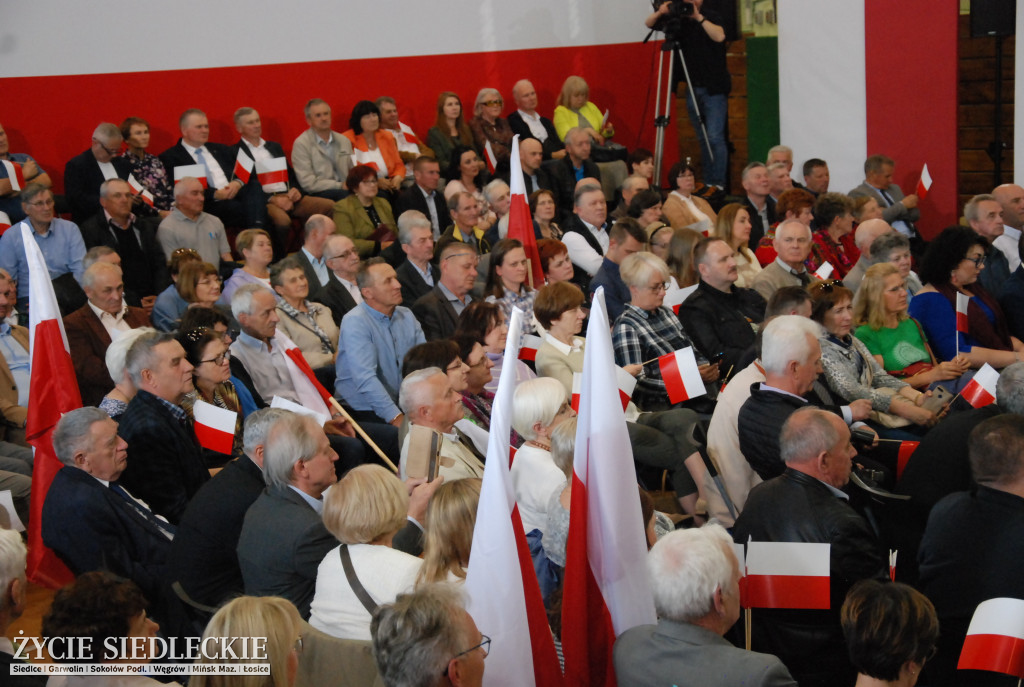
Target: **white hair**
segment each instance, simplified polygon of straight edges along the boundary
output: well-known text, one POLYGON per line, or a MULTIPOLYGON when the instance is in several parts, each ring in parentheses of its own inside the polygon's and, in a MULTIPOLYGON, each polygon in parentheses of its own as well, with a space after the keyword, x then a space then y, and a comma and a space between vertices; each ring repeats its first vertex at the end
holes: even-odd
MULTIPOLYGON (((16 579, 25 579, 27 550, 19 533, 13 530, 0 528, 0 594, 4 593, 8 586, 16 579)), ((1 602, 5 596, 0 596, 1 602)))
POLYGON ((483 193, 488 203, 492 203, 503 193, 510 192, 510 188, 507 183, 500 179, 494 179, 484 186, 483 193))
POLYGON ((231 307, 232 313, 237 320, 241 314, 252 315, 253 297, 256 293, 268 292, 265 286, 261 284, 245 284, 237 289, 232 296, 231 303, 231 307))
POLYGON ((92 288, 100 272, 106 271, 108 272, 116 270, 119 279, 122 277, 123 273, 120 267, 111 263, 104 261, 96 261, 89 266, 85 271, 82 278, 82 285, 83 289, 88 288, 92 288))
POLYGON ((668 281, 670 273, 669 268, 663 260, 651 252, 639 252, 628 256, 623 260, 620 266, 620 275, 623 282, 629 287, 643 288, 654 274, 659 274, 663 281, 668 281))
POLYGON ((537 438, 533 426, 539 422, 543 428, 551 424, 566 398, 566 390, 560 381, 550 377, 540 377, 521 382, 514 391, 512 420, 512 426, 526 441, 537 438))
POLYGON ((74 457, 79 451, 91 449, 93 440, 90 430, 93 424, 111 419, 107 413, 93 406, 86 406, 68 412, 61 417, 56 426, 52 435, 52 443, 54 451, 58 458, 64 465, 75 466, 74 457))
POLYGON ((811 347, 808 339, 817 340, 821 333, 821 326, 810 319, 797 315, 782 315, 772 319, 762 332, 761 363, 766 372, 777 374, 784 374, 787 366, 792 360, 805 365, 811 353, 811 347))
POLYGON ((294 467, 297 462, 307 460, 314 456, 319 447, 318 434, 323 431, 314 418, 308 416, 290 413, 279 418, 271 425, 264 444, 264 457, 263 472, 269 486, 285 487, 292 483, 294 467))
POLYGON ((271 427, 280 419, 289 415, 291 411, 271 407, 259 409, 251 413, 245 420, 243 431, 243 449, 246 454, 253 454, 257 447, 265 444, 271 427))
POLYGON ((712 522, 702 527, 673 531, 658 541, 648 554, 647 565, 657 615, 673 621, 689 623, 704 617, 714 609, 714 593, 720 588, 724 593, 732 583, 732 562, 723 545, 732 545, 732 540, 724 528, 712 522))
POLYGON ((399 232, 399 242, 404 245, 409 245, 412 240, 411 232, 415 228, 424 228, 432 230, 432 223, 421 211, 415 210, 406 210, 397 218, 397 224, 399 232))
POLYGON ((127 353, 132 344, 142 335, 156 333, 158 331, 150 327, 139 327, 123 333, 111 342, 107 349, 105 356, 105 363, 109 374, 116 384, 122 381, 125 374, 127 353))
POLYGON ((427 384, 431 378, 437 375, 447 375, 444 371, 437 367, 429 367, 412 372, 403 379, 399 392, 399 407, 411 420, 419 409, 425 406, 432 405, 434 400, 428 389, 427 384))

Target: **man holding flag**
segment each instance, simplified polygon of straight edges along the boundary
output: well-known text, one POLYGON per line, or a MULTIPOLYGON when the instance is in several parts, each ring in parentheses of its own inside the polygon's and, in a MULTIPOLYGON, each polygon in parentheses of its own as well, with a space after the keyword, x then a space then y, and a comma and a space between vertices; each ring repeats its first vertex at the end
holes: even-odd
POLYGON ((838 415, 814 408, 802 408, 793 413, 783 426, 780 440, 782 457, 786 464, 785 473, 753 487, 734 528, 734 540, 741 545, 753 542, 796 542, 830 544, 830 593, 825 600, 828 610, 795 610, 790 607, 775 607, 753 613, 753 648, 779 656, 802 687, 852 684, 855 671, 848 658, 839 621, 839 611, 846 593, 855 581, 868 578, 889 579, 888 563, 869 523, 849 505, 847 495, 841 491, 849 480, 855 451, 850 442, 850 431, 838 415))

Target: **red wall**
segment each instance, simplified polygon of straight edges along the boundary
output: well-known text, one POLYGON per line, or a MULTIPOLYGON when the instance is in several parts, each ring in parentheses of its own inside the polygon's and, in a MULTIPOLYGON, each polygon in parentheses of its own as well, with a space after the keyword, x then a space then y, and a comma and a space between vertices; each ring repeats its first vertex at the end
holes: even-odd
POLYGON ((920 203, 921 218, 917 228, 928 239, 947 226, 956 223, 960 215, 957 192, 957 109, 958 95, 957 36, 959 9, 958 0, 866 0, 866 75, 868 154, 886 154, 896 161, 894 180, 907 194, 914 192, 923 164, 927 163, 933 182, 928 197, 920 203))
MULTIPOLYGON (((610 109, 617 141, 630 148, 654 146, 654 83, 658 42, 645 45, 638 43, 452 55, 167 71, 0 79, 0 91, 8 105, 1 118, 13 151, 33 154, 61 191, 65 162, 89 146, 91 132, 101 120, 118 124, 127 116, 142 116, 151 123, 152 138, 149 152, 158 153, 178 140, 178 115, 190 106, 204 109, 210 118, 212 141, 230 143, 239 138, 231 118, 239 106, 253 106, 261 112, 265 139, 281 142, 289 153, 293 141, 306 127, 302 108, 309 98, 322 97, 332 106, 335 131, 346 131, 349 112, 357 101, 389 94, 398 101, 401 119, 424 138, 434 121, 437 95, 446 89, 458 92, 469 115, 478 89, 487 86, 499 89, 506 99, 506 114, 514 109, 510 88, 519 78, 531 78, 540 97, 540 111, 550 117, 565 76, 579 74, 589 82, 592 101, 603 109, 610 109)), ((666 136, 666 167, 675 160, 676 132, 671 125, 666 136)))

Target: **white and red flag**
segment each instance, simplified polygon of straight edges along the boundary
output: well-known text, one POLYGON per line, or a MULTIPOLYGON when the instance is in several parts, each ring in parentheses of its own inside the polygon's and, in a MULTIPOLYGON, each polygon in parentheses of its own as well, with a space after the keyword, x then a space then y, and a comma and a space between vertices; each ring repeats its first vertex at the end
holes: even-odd
MULTIPOLYGON (((488 459, 485 466, 465 586, 469 599, 468 610, 480 627, 486 628, 492 642, 483 683, 486 687, 557 687, 562 684, 562 677, 539 586, 515 497, 508 463, 502 459, 488 459)), ((488 450, 488 457, 504 457, 510 454, 511 411, 516 372, 517 345, 523 314, 517 307, 511 315, 504 361, 492 410, 488 450)))
POLYGON ((155 203, 155 199, 152 193, 147 189, 135 178, 133 174, 129 174, 127 182, 133 195, 141 196, 144 202, 151 207, 154 207, 155 203))
POLYGON ((52 433, 62 414, 81 407, 82 403, 65 332, 47 266, 27 221, 20 225, 29 272, 30 294, 30 338, 31 374, 26 426, 26 439, 35 448, 28 532, 28 576, 34 583, 57 589, 73 580, 73 575, 55 553, 43 544, 41 532, 42 511, 48 490, 56 474, 63 466, 55 454, 52 444, 52 433))
POLYGON ((277 193, 287 191, 288 176, 287 159, 284 157, 277 157, 264 160, 260 160, 255 163, 256 172, 263 191, 267 193, 277 193))
POLYGON ((544 341, 540 337, 533 335, 526 335, 521 337, 521 342, 518 354, 519 359, 526 361, 536 361, 537 352, 544 341))
MULTIPOLYGON (((624 411, 630 402, 637 382, 636 378, 631 375, 627 372, 622 367, 616 366, 616 380, 618 388, 620 400, 624 411)), ((582 374, 573 372, 573 382, 571 399, 570 404, 574 411, 579 412, 579 407, 582 385, 582 374)))
POLYGON ((182 179, 188 177, 193 177, 199 181, 205 190, 208 186, 207 171, 205 166, 201 164, 194 164, 192 165, 183 165, 175 166, 173 170, 173 178, 175 185, 182 179))
POLYGON ((4 212, 0 211, 0 234, 1 234, 12 226, 11 220, 8 215, 4 212))
POLYGON ((528 282, 531 288, 538 288, 544 284, 544 276, 538 248, 521 169, 519 149, 519 134, 513 138, 510 162, 510 196, 511 200, 507 238, 518 239, 523 245, 529 264, 528 282))
POLYGON ((813 274, 814 277, 823 281, 827 280, 831 276, 834 271, 834 267, 826 260, 813 274))
POLYGON ((236 412, 210 404, 198 398, 193 407, 194 427, 196 438, 204 448, 221 453, 228 454, 232 453, 236 427, 238 416, 236 412))
POLYGON ((248 184, 255 164, 255 161, 242 150, 240 145, 233 168, 233 176, 239 180, 244 185, 248 184))
POLYGON ((922 170, 921 175, 916 188, 916 193, 921 200, 925 199, 932 185, 932 178, 929 172, 927 163, 924 163, 922 170))
POLYGON ((700 376, 699 368, 692 347, 687 347, 660 357, 658 362, 670 402, 672 405, 706 394, 706 389, 704 383, 700 376))
POLYGON ((484 150, 486 163, 489 171, 492 176, 495 172, 496 168, 498 162, 491 143, 490 140, 486 141, 484 150))
POLYGON ((672 311, 678 316, 682 303, 697 289, 697 284, 691 286, 668 291, 663 300, 663 305, 672 309, 672 311))
POLYGON ((968 315, 969 302, 970 297, 957 291, 956 298, 956 330, 965 334, 969 332, 968 315))
POLYGON ((618 393, 608 317, 602 287, 595 294, 588 328, 583 371, 583 386, 589 392, 581 397, 576 439, 562 609, 562 641, 567 684, 599 687, 616 684, 611 652, 616 637, 631 627, 657 622, 646 567, 646 547, 633 456, 622 407, 606 401, 618 393))
POLYGON ((21 164, 5 160, 0 160, 7 172, 7 177, 10 181, 13 191, 20 191, 24 189, 26 182, 21 164))
POLYGON ((977 606, 971 621, 957 667, 960 670, 986 670, 1024 678, 1024 600, 1009 598, 988 599, 977 606))
POLYGON ((747 543, 743 606, 749 608, 803 609, 830 609, 830 543, 758 542, 751 541, 747 543))
POLYGON ((302 406, 331 418, 332 415, 329 404, 330 393, 317 381, 316 377, 301 351, 279 328, 272 339, 272 345, 282 347, 286 356, 287 369, 299 402, 302 406))
POLYGON ((966 400, 975 408, 981 408, 996 401, 996 391, 999 378, 999 373, 986 362, 975 374, 971 381, 966 385, 961 393, 962 397, 966 400))

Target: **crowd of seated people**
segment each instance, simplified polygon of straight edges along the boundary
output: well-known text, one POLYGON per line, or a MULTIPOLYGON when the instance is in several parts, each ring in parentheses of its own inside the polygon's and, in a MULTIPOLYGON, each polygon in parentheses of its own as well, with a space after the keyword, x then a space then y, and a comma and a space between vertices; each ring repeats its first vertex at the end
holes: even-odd
MULTIPOLYGON (((541 336, 536 360, 515 362, 511 478, 540 587, 549 605, 559 599, 572 488, 573 376, 582 372, 587 318, 603 288, 615 361, 637 383, 623 415, 639 483, 667 490, 686 527, 713 516, 736 536, 832 544, 839 558, 852 551, 862 563, 839 569, 830 611, 804 618, 766 613, 754 625, 754 646, 779 655, 758 665, 806 684, 851 684, 857 672, 890 679, 868 659, 836 650, 845 626, 850 643, 870 642, 858 619, 878 612, 854 594, 839 621, 843 595, 857 580, 885 577, 879 552, 897 540, 924 553, 942 544, 927 515, 947 494, 983 486, 1013 504, 1012 529, 1024 516, 1018 477, 985 473, 971 429, 985 419, 963 401, 935 406, 941 391, 959 393, 986 363, 1003 374, 990 415, 1020 415, 1024 274, 1019 240, 1024 190, 1009 183, 969 201, 963 225, 919 233, 917 199, 890 182, 895 161, 877 154, 864 161, 864 183, 844 194, 830 191, 827 162, 807 160, 801 185, 791 178, 792 152, 781 145, 745 167, 739 196, 705 198, 688 158, 655 180, 650 152, 622 150, 581 77, 569 77, 548 120, 529 80, 514 84, 511 112, 499 90, 483 88, 467 114, 457 93, 443 91, 425 144, 400 120, 394 99, 359 100, 342 134, 332 129, 330 105, 312 98, 303 111, 309 127, 288 151, 262 139, 258 111, 241 107, 234 117, 241 139, 228 146, 209 142, 209 120, 198 108, 182 113, 180 141, 158 156, 149 151, 149 124, 138 116, 94 130, 92 147, 70 162, 66 193, 74 222, 59 216, 49 177, 26 155, 13 157, 27 180, 16 209, 42 249, 60 306, 85 409, 64 415, 53 438, 62 469, 41 509, 43 539, 93 593, 113 593, 97 570, 129 579, 115 632, 131 633, 146 600, 167 634, 224 621, 224 614, 278 614, 282 643, 312 624, 320 641, 388 643, 388 618, 442 584, 465 580, 495 397, 514 307, 525 313, 515 337, 541 336), (534 238, 508 238, 513 134, 527 187, 534 238), (849 481, 855 463, 879 491, 911 494, 914 528, 896 526, 900 511, 874 507, 849 481), (679 401, 660 358, 690 348, 697 384, 679 401), (439 478, 427 483, 411 468, 414 437, 437 436, 439 478), (212 449, 203 433, 210 407, 228 413, 230 441, 212 449), (937 453, 938 436, 950 450, 921 487, 921 456, 937 453), (891 441, 921 441, 919 458, 899 464, 891 441), (259 173, 282 158, 288 181, 262 182, 259 173), (785 641, 806 620, 810 653, 785 641), (129 171, 153 198, 152 208, 126 180, 129 171), (252 158, 252 175, 238 177, 235 159, 252 158), (264 596, 264 608, 230 598, 264 596), (608 170, 629 163, 632 176, 608 170), (797 513, 817 526, 799 528, 797 513)), ((31 374, 26 325, 32 305, 21 229, 0 235, 0 488, 9 488, 24 515, 31 469, 24 438, 31 374)), ((659 625, 719 647, 732 622, 733 554, 714 528, 687 555, 707 557, 720 576, 691 594, 702 602, 683 610, 664 588, 659 625)), ((663 556, 680 540, 664 538, 651 565, 666 582, 687 562, 663 556)), ((914 646, 894 659, 919 671, 929 651, 914 646)), ((622 648, 615 667, 627 677, 637 661, 622 648)), ((651 639, 638 632, 620 640, 635 653, 651 639)), ((933 597, 940 621, 962 618, 933 597)), ((1014 596, 1014 575, 992 592, 1014 596)), ((898 603, 925 608, 919 598, 905 593, 898 603)), ((1003 427, 1003 443, 1024 441, 1003 427)))

